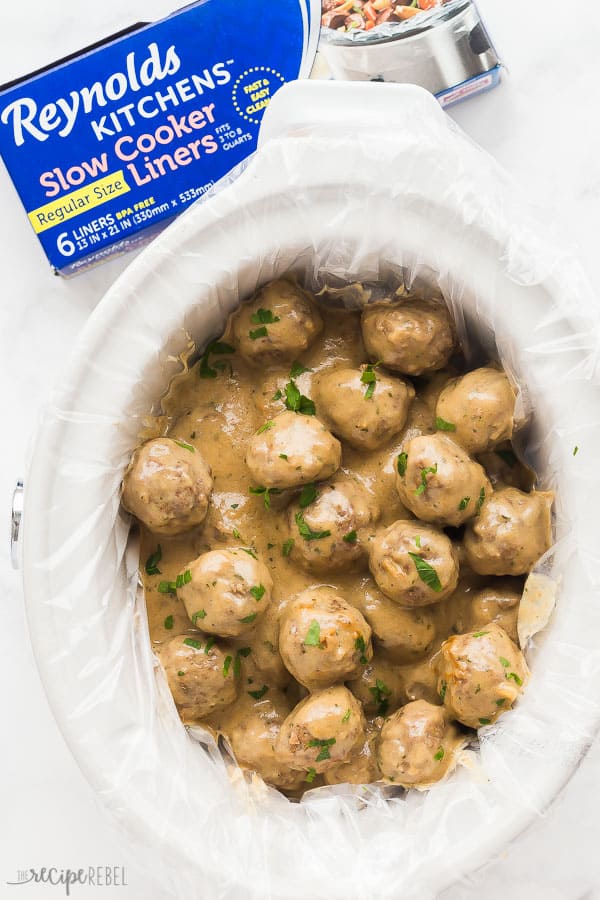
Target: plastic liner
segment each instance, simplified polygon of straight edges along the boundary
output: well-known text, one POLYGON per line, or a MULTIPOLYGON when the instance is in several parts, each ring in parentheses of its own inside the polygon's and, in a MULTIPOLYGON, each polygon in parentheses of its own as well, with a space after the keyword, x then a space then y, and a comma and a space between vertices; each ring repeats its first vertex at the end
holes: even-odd
POLYGON ((600 312, 579 264, 530 212, 494 161, 458 131, 426 92, 407 86, 307 83, 281 88, 265 117, 260 150, 241 174, 181 217, 132 263, 91 317, 44 418, 29 471, 24 512, 24 582, 31 633, 42 678, 60 727, 89 781, 138 846, 146 867, 179 898, 275 900, 427 898, 491 857, 545 809, 576 767, 599 725, 600 554, 595 536, 600 490, 595 458, 600 439, 600 312), (540 564, 539 574, 557 595, 556 608, 547 627, 529 641, 526 651, 533 677, 516 709, 480 732, 479 747, 448 780, 425 793, 342 787, 313 790, 294 804, 256 778, 244 778, 217 746, 182 727, 163 675, 152 655, 137 574, 138 552, 118 500, 120 480, 145 419, 166 390, 192 340, 200 350, 221 331, 229 313, 260 284, 291 270, 312 290, 354 283, 424 286, 440 292, 450 306, 469 359, 497 357, 520 386, 527 425, 521 433, 523 454, 540 475, 540 488, 556 490, 555 545, 540 564))

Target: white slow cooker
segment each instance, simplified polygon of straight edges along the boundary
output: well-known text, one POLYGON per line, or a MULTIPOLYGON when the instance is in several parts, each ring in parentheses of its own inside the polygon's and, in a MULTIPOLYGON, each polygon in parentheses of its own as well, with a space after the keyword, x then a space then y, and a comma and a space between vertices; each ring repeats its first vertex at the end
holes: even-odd
POLYGON ((550 803, 577 765, 599 725, 600 570, 596 520, 600 494, 595 455, 600 444, 599 383, 600 313, 576 264, 539 236, 496 165, 457 131, 426 92, 406 86, 304 82, 281 88, 265 116, 259 151, 237 178, 183 215, 131 264, 100 304, 83 331, 38 433, 27 479, 22 531, 25 596, 35 653, 51 706, 67 741, 89 781, 138 844, 147 849, 146 865, 180 897, 255 898, 259 900, 428 898, 499 851, 550 803), (450 779, 430 792, 383 797, 376 790, 320 789, 295 805, 260 783, 227 777, 227 766, 216 749, 194 742, 180 723, 163 676, 153 660, 136 572, 137 552, 119 509, 119 483, 143 421, 181 367, 180 357, 193 340, 199 349, 221 332, 228 314, 259 285, 290 270, 309 284, 389 280, 425 281, 441 288, 456 317, 468 351, 497 354, 523 387, 523 408, 534 415, 525 433, 526 453, 540 474, 542 487, 556 490, 556 546, 543 563, 544 575, 559 587, 553 619, 528 650, 533 679, 517 708, 480 733, 480 751, 450 779))

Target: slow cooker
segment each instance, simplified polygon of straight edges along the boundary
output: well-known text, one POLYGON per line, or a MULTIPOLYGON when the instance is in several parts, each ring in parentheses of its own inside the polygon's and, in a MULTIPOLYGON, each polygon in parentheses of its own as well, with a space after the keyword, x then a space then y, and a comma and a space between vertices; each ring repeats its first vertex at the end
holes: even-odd
POLYGON ((427 92, 410 86, 303 82, 281 88, 265 114, 259 150, 248 166, 175 221, 119 278, 88 321, 44 416, 29 468, 20 533, 27 612, 36 658, 49 701, 67 742, 94 789, 146 854, 145 865, 180 898, 216 896, 275 900, 428 897, 499 852, 548 805, 573 772, 597 730, 600 718, 597 678, 600 593, 596 522, 600 493, 594 451, 600 445, 599 382, 600 313, 578 264, 541 234, 492 160, 459 133, 427 92), (533 678, 517 709, 480 733, 480 748, 456 774, 429 793, 321 788, 294 804, 256 779, 246 780, 204 736, 195 741, 181 724, 162 673, 152 655, 137 574, 138 550, 119 507, 119 482, 148 415, 160 411, 160 399, 188 353, 221 333, 228 315, 257 285, 292 271, 307 285, 381 282, 431 285, 441 290, 456 319, 467 353, 497 356, 522 387, 523 412, 530 417, 522 449, 541 476, 541 487, 556 490, 555 544, 538 573, 558 599, 550 621, 527 650, 533 678))

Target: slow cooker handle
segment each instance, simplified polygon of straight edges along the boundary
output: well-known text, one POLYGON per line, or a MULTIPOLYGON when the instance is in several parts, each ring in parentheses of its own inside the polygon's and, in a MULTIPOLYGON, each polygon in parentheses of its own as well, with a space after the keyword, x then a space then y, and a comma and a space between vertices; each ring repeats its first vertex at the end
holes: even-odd
POLYGON ((18 478, 13 494, 12 503, 11 526, 10 544, 11 554, 11 562, 14 569, 20 569, 21 565, 21 558, 20 535, 23 513, 24 491, 24 485, 22 480, 18 478))

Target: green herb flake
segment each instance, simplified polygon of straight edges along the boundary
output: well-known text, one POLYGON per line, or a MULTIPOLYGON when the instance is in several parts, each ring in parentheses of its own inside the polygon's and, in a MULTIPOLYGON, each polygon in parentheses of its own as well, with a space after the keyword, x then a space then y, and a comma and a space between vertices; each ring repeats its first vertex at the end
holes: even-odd
POLYGON ((303 645, 315 647, 320 647, 320 623, 315 619, 313 619, 306 634, 303 645))
POLYGON ((427 475, 432 474, 436 474, 438 470, 438 466, 436 462, 434 466, 422 467, 420 471, 421 483, 417 488, 415 492, 416 495, 421 495, 426 489, 428 485, 427 479, 427 475))
POLYGON ((233 537, 239 540, 241 539, 241 535, 239 531, 235 526, 232 531, 232 533, 233 537))
POLYGON ((460 502, 458 507, 459 511, 462 511, 466 509, 470 501, 470 498, 471 497, 467 496, 462 498, 460 502))
POLYGON ((479 720, 479 724, 483 726, 483 725, 487 725, 491 723, 491 719, 482 717, 480 717, 479 720))
POLYGON ((508 666, 509 668, 510 663, 507 659, 503 657, 499 657, 499 660, 503 667, 507 668, 508 666))
POLYGON ((489 631, 480 631, 473 633, 472 637, 473 636, 475 638, 479 638, 485 635, 489 634, 489 631))
POLYGON ((294 379, 307 372, 313 371, 311 369, 304 366, 298 361, 293 361, 290 372, 290 379, 294 379))
POLYGON ((365 654, 366 649, 366 645, 364 637, 360 634, 355 640, 355 648, 360 654, 360 664, 367 664, 368 660, 365 654))
POLYGON ((505 704, 506 700, 506 698, 500 698, 495 701, 497 706, 501 707, 502 706, 505 704))
POLYGON ((192 638, 185 638, 183 642, 186 645, 198 650, 202 648, 201 642, 196 640, 192 638))
POLYGON ((185 674, 186 673, 182 670, 179 670, 177 673, 178 676, 184 676, 185 674))
POLYGON ((240 548, 241 550, 256 560, 258 559, 256 553, 252 550, 248 548, 240 548))
POLYGON ((250 588, 250 592, 257 602, 261 600, 265 593, 266 589, 262 584, 254 586, 250 588))
POLYGON ((223 666, 223 677, 227 677, 230 669, 233 658, 231 655, 227 655, 224 661, 223 666))
POLYGON ((440 431, 452 432, 456 432, 456 425, 443 419, 442 417, 437 416, 435 422, 436 429, 440 431))
POLYGON ((157 588, 160 593, 176 593, 176 581, 161 581, 157 588))
POLYGON ((420 579, 430 588, 437 593, 442 592, 442 586, 436 570, 425 560, 416 554, 409 551, 408 554, 413 561, 420 579))
POLYGON ((399 454, 397 461, 397 470, 400 476, 403 478, 406 472, 408 458, 408 454, 405 452, 399 454))
POLYGON ((250 318, 253 324, 273 324, 280 321, 280 317, 274 315, 271 309, 259 308, 256 312, 252 313, 250 318))
POLYGON ((317 774, 315 768, 311 767, 310 767, 307 772, 306 778, 305 780, 306 782, 311 783, 314 781, 317 774))
POLYGON ((192 445, 181 440, 174 440, 175 445, 176 444, 182 448, 187 450, 193 453, 195 452, 195 448, 192 445))
POLYGON ((434 755, 434 760, 439 761, 441 761, 444 757, 445 752, 443 746, 442 748, 441 744, 438 750, 434 755))
POLYGON ((280 453, 278 457, 287 461, 288 459, 288 455, 284 453, 280 453))
POLYGON ((421 536, 419 535, 418 534, 415 538, 415 546, 419 549, 421 549, 421 536))
POLYGON ((316 758, 316 762, 324 761, 330 758, 329 748, 336 743, 336 738, 331 738, 329 739, 311 739, 308 744, 308 747, 319 747, 320 751, 316 758))
POLYGON ((169 615, 165 618, 164 623, 164 628, 168 630, 172 629, 174 624, 174 620, 173 615, 169 615))
POLYGON ((483 504, 484 503, 486 494, 485 493, 485 489, 482 485, 476 507, 478 513, 479 513, 483 504))
POLYGON ((282 553, 283 557, 289 557, 296 541, 292 538, 288 538, 282 545, 282 553))
POLYGON ((207 641, 207 642, 204 649, 204 652, 207 656, 215 643, 215 639, 214 637, 210 637, 207 641))
POLYGON ((350 718, 351 714, 351 710, 349 707, 346 712, 342 718, 342 723, 346 723, 350 718))
POLYGON ((369 691, 378 705, 377 714, 384 716, 387 714, 389 706, 389 698, 392 694, 391 690, 382 679, 377 678, 374 687, 370 687, 369 691))
POLYGON ((191 570, 188 569, 183 572, 177 575, 175 584, 177 589, 178 589, 191 582, 192 580, 192 575, 191 570))
POLYGON ((316 415, 316 410, 314 402, 301 393, 294 381, 289 381, 285 387, 285 404, 287 409, 291 411, 306 415, 316 415))
POLYGON ((255 612, 256 613, 252 613, 247 616, 243 618, 239 619, 240 623, 247 624, 249 624, 253 622, 257 617, 257 613, 255 612))
POLYGON ((447 682, 444 680, 442 680, 439 692, 440 700, 441 698, 442 703, 444 702, 447 690, 447 682))
POLYGON ((361 375, 360 382, 367 385, 364 395, 364 399, 370 399, 373 397, 377 381, 377 376, 374 370, 379 363, 367 365, 361 375))
POLYGON ((304 520, 302 512, 298 511, 295 515, 295 522, 300 534, 305 541, 323 539, 331 535, 331 530, 313 531, 310 527, 304 520))
POLYGON ((523 682, 522 678, 516 673, 514 672, 509 672, 511 673, 507 673, 506 678, 514 680, 515 682, 518 686, 522 686, 523 682))
POLYGON ((260 338, 266 337, 268 334, 266 326, 263 325, 258 328, 253 330, 249 330, 248 334, 251 340, 256 340, 260 338))
POLYGON ((205 618, 207 614, 205 610, 201 609, 192 615, 191 620, 194 625, 196 625, 198 619, 202 620, 203 619, 205 618))
POLYGON ((304 509, 314 502, 318 495, 318 493, 314 483, 307 483, 302 490, 298 502, 300 508, 304 509))
POLYGON ((357 531, 354 529, 343 536, 342 540, 347 543, 352 544, 356 544, 358 536, 357 535, 357 531))
POLYGON ((271 400, 273 401, 277 401, 282 399, 283 397, 283 392, 279 388, 272 397, 271 400))
POLYGON ((145 565, 146 574, 151 575, 156 575, 161 574, 161 570, 157 567, 162 558, 162 551, 160 543, 156 550, 148 556, 145 565))
POLYGON ((263 685, 260 689, 246 692, 253 698, 258 701, 268 692, 269 688, 267 685, 263 685))
POLYGON ((257 487, 249 486, 249 493, 255 495, 262 495, 265 509, 269 510, 271 506, 271 494, 280 494, 282 490, 275 488, 257 487))
POLYGON ((257 431, 256 434, 258 435, 263 433, 269 430, 275 426, 275 422, 273 420, 269 420, 263 424, 257 431))
POLYGON ((575 446, 572 452, 572 455, 575 456, 576 456, 579 450, 579 447, 577 446, 575 446))

